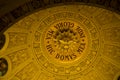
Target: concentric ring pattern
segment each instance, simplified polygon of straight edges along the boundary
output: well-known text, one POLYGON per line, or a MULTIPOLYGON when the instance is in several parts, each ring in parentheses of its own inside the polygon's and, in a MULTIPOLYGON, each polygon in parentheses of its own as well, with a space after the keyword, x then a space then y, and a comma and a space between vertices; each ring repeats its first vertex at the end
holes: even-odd
POLYGON ((110 11, 101 8, 84 5, 68 5, 64 6, 58 6, 49 8, 42 10, 40 10, 22 19, 11 26, 8 30, 3 33, 6 37, 6 41, 4 46, 0 52, 0 57, 5 59, 6 60, 7 60, 8 65, 8 69, 7 73, 3 76, 0 77, 0 80, 117 80, 117 79, 120 75, 120 19, 120 15, 110 11))

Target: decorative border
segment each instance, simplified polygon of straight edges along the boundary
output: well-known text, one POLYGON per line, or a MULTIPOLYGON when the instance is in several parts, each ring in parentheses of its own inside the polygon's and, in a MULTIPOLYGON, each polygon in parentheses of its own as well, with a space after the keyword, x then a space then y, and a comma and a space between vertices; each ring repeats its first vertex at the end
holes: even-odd
POLYGON ((78 4, 83 4, 88 5, 100 7, 110 10, 114 11, 118 13, 120 13, 120 7, 119 3, 120 5, 120 0, 46 0, 48 1, 42 0, 31 0, 27 2, 13 10, 0 17, 0 34, 2 34, 5 30, 9 28, 10 26, 11 25, 17 21, 21 18, 26 16, 27 15, 28 15, 33 12, 37 10, 38 9, 44 9, 46 8, 55 6, 60 5, 75 4, 80 5, 78 4))

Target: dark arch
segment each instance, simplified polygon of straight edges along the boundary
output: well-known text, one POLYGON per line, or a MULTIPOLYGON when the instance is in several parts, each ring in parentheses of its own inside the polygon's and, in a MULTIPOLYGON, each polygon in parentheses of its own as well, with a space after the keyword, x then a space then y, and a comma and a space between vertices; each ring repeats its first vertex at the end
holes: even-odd
POLYGON ((38 10, 43 9, 50 7, 61 5, 74 4, 80 5, 78 4, 87 5, 95 6, 103 8, 110 10, 111 10, 118 13, 119 15, 120 11, 120 7, 119 3, 120 5, 120 0, 31 0, 27 2, 13 10, 0 17, 0 34, 1 34, 13 24, 17 21, 26 16, 27 15, 28 15, 38 10))
POLYGON ((2 34, 0 36, 0 49, 2 49, 5 43, 5 36, 6 35, 2 34))
POLYGON ((8 63, 6 59, 4 58, 0 58, 0 77, 5 75, 7 73, 8 69, 8 63))
POLYGON ((120 80, 120 76, 118 76, 117 80, 120 80))

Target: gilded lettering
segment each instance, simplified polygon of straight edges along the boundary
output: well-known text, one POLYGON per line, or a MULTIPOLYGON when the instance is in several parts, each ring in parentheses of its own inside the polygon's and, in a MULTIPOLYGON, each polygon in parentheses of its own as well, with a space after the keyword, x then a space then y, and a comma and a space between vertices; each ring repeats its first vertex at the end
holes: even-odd
POLYGON ((52 35, 53 37, 54 31, 51 29, 47 32, 46 39, 51 39, 52 35))
POLYGON ((74 27, 74 23, 68 22, 61 22, 57 24, 54 26, 54 27, 59 30, 63 29, 64 27, 65 29, 74 27))
POLYGON ((61 55, 57 53, 55 58, 58 59, 63 60, 61 61, 65 60, 69 60, 67 61, 75 59, 77 57, 74 53, 70 55, 61 55))
POLYGON ((85 43, 81 43, 77 51, 81 54, 81 52, 83 52, 85 48, 86 43, 85 45, 85 43))
POLYGON ((77 26, 77 29, 76 29, 78 32, 80 36, 80 38, 84 38, 85 36, 84 31, 83 33, 83 29, 80 28, 82 27, 77 26))
POLYGON ((55 52, 53 48, 52 49, 52 44, 51 46, 50 44, 46 46, 47 49, 50 54, 53 54, 51 53, 55 52))

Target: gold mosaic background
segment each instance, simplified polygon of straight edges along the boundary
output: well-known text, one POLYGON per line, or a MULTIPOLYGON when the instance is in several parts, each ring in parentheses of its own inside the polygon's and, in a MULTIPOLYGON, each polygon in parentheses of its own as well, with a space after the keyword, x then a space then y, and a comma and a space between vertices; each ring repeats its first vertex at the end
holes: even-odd
MULTIPOLYGON (((4 47, 0 51, 0 57, 4 58, 7 60, 8 64, 8 70, 7 72, 4 76, 0 77, 0 80, 117 80, 117 79, 120 75, 120 21, 120 15, 117 14, 113 12, 100 8, 84 5, 67 5, 65 6, 61 6, 53 7, 38 11, 22 19, 11 26, 8 30, 4 32, 6 39, 4 47), (75 50, 79 49, 80 55, 76 55, 77 59, 75 60, 68 60, 72 58, 71 57, 67 57, 67 61, 60 59, 55 59, 55 56, 49 54, 49 51, 56 51, 52 54, 60 53, 61 56, 61 47, 59 50, 55 50, 58 48, 52 46, 56 43, 52 42, 53 39, 47 40, 45 39, 47 34, 52 27, 59 22, 73 22, 76 26, 80 26, 85 34, 86 38, 84 38, 86 46, 77 46, 77 44, 75 44, 75 50), (47 41, 50 41, 51 47, 47 48, 46 45, 48 45, 47 41)), ((64 44, 68 47, 73 47, 73 45, 68 46, 69 42, 61 41, 63 42, 59 41, 64 44)), ((83 43, 82 42, 81 38, 77 37, 78 43, 83 43)), ((76 28, 74 29, 78 35, 82 35, 77 30, 76 28)), ((75 52, 77 51, 72 51, 76 54, 79 54, 75 52)), ((72 55, 69 52, 68 55, 72 55)), ((69 35, 69 31, 68 34, 66 35, 69 35)), ((59 46, 59 44, 56 45, 59 46)))

